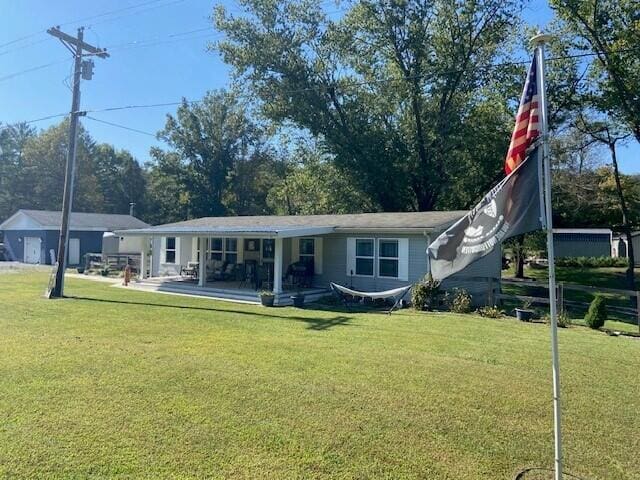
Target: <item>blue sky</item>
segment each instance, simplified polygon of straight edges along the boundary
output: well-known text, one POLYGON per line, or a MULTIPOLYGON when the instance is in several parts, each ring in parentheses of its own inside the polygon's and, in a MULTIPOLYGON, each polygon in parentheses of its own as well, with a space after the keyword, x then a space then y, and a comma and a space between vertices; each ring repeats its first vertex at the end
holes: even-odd
MULTIPOLYGON (((86 41, 102 47, 111 47, 111 57, 105 60, 95 59, 94 79, 82 83, 82 110, 95 110, 116 106, 176 102, 182 98, 199 99, 209 90, 226 86, 229 81, 229 69, 216 54, 206 50, 207 43, 221 36, 214 31, 209 18, 215 3, 222 3, 233 10, 238 8, 233 0, 92 0, 68 0, 62 1, 40 0, 0 0, 0 45, 27 36, 23 40, 0 47, 0 121, 8 123, 39 118, 69 111, 71 94, 68 86, 72 64, 70 54, 61 43, 42 31, 51 26, 61 25, 63 31, 74 33, 79 25, 92 26, 84 31, 86 41), (54 62, 59 63, 7 79, 2 78, 14 73, 54 62), (97 16, 117 10, 121 12, 110 15, 97 16)), ((153 137, 117 128, 83 118, 83 125, 98 142, 106 142, 131 151, 140 162, 148 160, 149 146, 160 144, 153 137)), ((175 112, 175 107, 144 108, 90 114, 96 118, 154 134, 164 126, 166 114, 175 112)), ((551 19, 551 12, 544 0, 531 0, 525 11, 526 20, 542 27, 551 19)), ((629 173, 640 173, 637 160, 640 155, 638 144, 632 143, 620 152, 621 169, 629 173)), ((55 119, 34 124, 41 128, 61 120, 55 119)))

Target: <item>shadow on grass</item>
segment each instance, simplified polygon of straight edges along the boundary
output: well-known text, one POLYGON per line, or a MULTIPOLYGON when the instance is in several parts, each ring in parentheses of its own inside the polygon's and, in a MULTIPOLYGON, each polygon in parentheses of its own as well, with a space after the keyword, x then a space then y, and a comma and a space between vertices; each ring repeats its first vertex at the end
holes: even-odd
POLYGON ((308 317, 284 314, 285 315, 276 315, 272 313, 266 313, 280 308, 269 309, 265 308, 265 312, 250 312, 234 309, 192 306, 172 304, 155 303, 125 300, 117 300, 71 295, 64 297, 70 300, 76 300, 116 304, 178 309, 226 313, 255 317, 255 316, 287 320, 292 320, 308 324, 308 329, 321 331, 340 326, 355 326, 351 323, 352 317, 350 316, 340 315, 328 318, 314 317, 310 316, 308 317))

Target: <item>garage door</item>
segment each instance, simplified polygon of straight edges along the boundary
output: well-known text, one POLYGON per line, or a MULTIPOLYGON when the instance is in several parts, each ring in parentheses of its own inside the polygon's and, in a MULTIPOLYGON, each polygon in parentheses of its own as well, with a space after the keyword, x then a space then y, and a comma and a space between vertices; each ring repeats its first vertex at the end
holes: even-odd
POLYGON ((41 259, 41 239, 38 237, 24 237, 24 263, 39 264, 41 259))

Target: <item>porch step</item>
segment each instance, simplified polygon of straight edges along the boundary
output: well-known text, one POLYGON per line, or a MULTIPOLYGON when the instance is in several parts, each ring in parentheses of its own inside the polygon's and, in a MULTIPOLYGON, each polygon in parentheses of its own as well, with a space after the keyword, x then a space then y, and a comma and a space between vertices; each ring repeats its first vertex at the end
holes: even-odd
MULTIPOLYGON (((147 291, 180 294, 190 295, 215 299, 245 302, 255 304, 260 304, 260 300, 258 292, 249 290, 245 291, 232 289, 225 289, 210 287, 198 287, 193 284, 187 283, 181 285, 180 282, 169 282, 163 279, 144 279, 131 282, 129 287, 147 291)), ((310 291, 305 291, 306 302, 312 302, 330 294, 330 289, 317 288, 310 291)), ((281 306, 292 305, 291 295, 295 292, 284 292, 276 296, 276 304, 281 306)))

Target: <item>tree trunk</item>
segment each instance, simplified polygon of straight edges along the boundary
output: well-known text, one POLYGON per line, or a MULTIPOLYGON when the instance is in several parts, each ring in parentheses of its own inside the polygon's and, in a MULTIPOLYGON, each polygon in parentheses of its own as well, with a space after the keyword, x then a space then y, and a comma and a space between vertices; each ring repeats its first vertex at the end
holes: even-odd
POLYGON ((515 278, 523 279, 524 277, 525 252, 524 247, 524 235, 519 235, 516 239, 516 246, 514 249, 515 271, 515 278))
POLYGON ((615 142, 610 140, 608 144, 611 154, 612 163, 614 171, 614 176, 616 185, 616 189, 620 204, 622 214, 623 228, 628 244, 627 252, 628 264, 626 275, 628 288, 632 290, 636 290, 635 279, 635 270, 634 272, 635 262, 632 238, 632 229, 629 220, 628 208, 626 202, 620 179, 617 158, 615 142))

